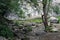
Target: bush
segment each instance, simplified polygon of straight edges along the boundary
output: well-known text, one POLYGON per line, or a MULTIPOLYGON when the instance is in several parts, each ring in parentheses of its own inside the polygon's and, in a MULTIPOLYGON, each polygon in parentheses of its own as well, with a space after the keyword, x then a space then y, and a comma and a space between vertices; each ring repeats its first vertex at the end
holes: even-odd
POLYGON ((52 28, 53 27, 49 26, 45 28, 45 31, 50 32, 52 28))
POLYGON ((2 36, 8 38, 12 38, 14 36, 13 33, 9 28, 9 27, 6 26, 8 25, 2 25, 1 23, 0 28, 0 36, 2 36))

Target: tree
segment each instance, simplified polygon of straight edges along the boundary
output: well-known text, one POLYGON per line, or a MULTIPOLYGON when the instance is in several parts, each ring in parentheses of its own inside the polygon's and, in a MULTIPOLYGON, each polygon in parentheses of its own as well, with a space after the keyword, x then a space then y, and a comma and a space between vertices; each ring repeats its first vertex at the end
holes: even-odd
POLYGON ((55 5, 54 7, 53 5, 53 10, 57 15, 58 13, 59 15, 60 11, 59 5, 55 5))
MULTIPOLYGON (((43 13, 44 13, 42 17, 42 20, 45 27, 45 31, 48 26, 48 22, 47 18, 48 20, 47 16, 50 8, 50 3, 53 1, 51 0, 42 0, 43 8, 43 13)), ((29 4, 30 3, 33 3, 33 6, 37 8, 38 5, 39 7, 37 0, 30 0, 29 4)))
MULTIPOLYGON (((1 17, 0 23, 2 20, 2 18, 7 20, 9 20, 4 17, 4 16, 6 13, 7 12, 12 12, 14 10, 15 13, 16 11, 16 14, 19 8, 19 4, 18 1, 20 0, 0 0, 0 19, 1 17)), ((3 23, 4 23, 4 22, 3 21, 3 23)))
POLYGON ((12 21, 5 18, 4 16, 6 13, 7 12, 11 12, 13 9, 16 13, 18 9, 17 9, 19 5, 18 2, 18 0, 0 0, 0 36, 8 37, 12 37, 13 35, 13 33, 8 26, 11 21, 12 23, 12 21))
POLYGON ((43 12, 44 14, 42 20, 43 18, 43 24, 44 22, 45 30, 48 26, 47 17, 47 0, 43 0, 42 3, 43 1, 43 12))
POLYGON ((42 18, 45 28, 46 33, 48 30, 46 30, 48 27, 48 18, 47 17, 49 10, 50 2, 51 4, 52 0, 42 0, 43 7, 43 11, 44 15, 43 13, 42 18))

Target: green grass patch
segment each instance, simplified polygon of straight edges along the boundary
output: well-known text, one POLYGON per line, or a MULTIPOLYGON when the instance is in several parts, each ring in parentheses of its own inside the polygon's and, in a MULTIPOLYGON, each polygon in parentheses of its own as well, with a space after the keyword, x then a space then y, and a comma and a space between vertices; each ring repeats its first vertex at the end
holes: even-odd
POLYGON ((37 18, 35 19, 24 20, 21 20, 19 21, 20 23, 25 22, 31 22, 38 23, 42 23, 42 19, 40 18, 37 18))
POLYGON ((37 19, 26 20, 30 22, 41 23, 42 21, 42 19, 36 18, 37 19))

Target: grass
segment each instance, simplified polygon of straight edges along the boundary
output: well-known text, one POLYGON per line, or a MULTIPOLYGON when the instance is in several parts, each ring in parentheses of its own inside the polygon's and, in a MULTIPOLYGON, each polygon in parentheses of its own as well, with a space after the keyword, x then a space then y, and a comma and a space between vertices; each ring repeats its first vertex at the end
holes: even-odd
POLYGON ((38 18, 35 19, 25 20, 29 22, 41 23, 42 21, 42 19, 38 18))
POLYGON ((40 18, 38 18, 34 19, 25 20, 21 21, 23 20, 19 21, 20 23, 25 22, 31 22, 38 23, 42 23, 42 19, 40 18))

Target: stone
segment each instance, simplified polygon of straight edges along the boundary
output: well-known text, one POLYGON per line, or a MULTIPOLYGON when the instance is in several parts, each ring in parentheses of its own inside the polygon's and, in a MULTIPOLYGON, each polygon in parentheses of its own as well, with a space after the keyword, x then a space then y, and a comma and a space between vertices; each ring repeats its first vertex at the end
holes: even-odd
POLYGON ((47 33, 43 36, 40 36, 39 40, 60 40, 60 33, 54 33, 56 32, 52 33, 47 33))
POLYGON ((34 28, 37 26, 32 26, 34 28))
POLYGON ((52 29, 53 31, 57 31, 60 32, 60 24, 54 24, 53 22, 52 29))
POLYGON ((24 23, 24 25, 25 27, 30 26, 35 26, 37 24, 35 23, 24 23))
POLYGON ((51 30, 54 32, 58 32, 59 31, 57 27, 56 29, 55 27, 51 30))
POLYGON ((14 12, 8 12, 3 16, 9 20, 19 20, 19 19, 18 15, 14 12))
POLYGON ((1 36, 0 35, 0 40, 7 40, 7 39, 1 36))
POLYGON ((35 33, 37 37, 38 36, 45 35, 47 33, 44 31, 39 31, 35 33))
POLYGON ((51 23, 59 23, 59 20, 55 17, 50 17, 49 20, 51 23))

